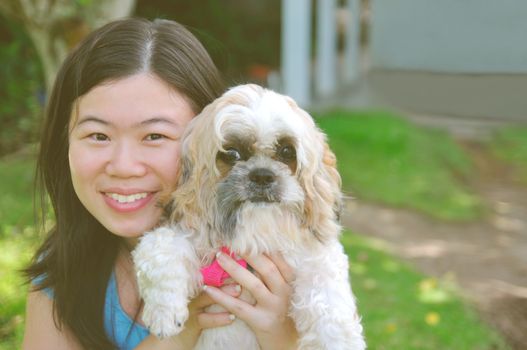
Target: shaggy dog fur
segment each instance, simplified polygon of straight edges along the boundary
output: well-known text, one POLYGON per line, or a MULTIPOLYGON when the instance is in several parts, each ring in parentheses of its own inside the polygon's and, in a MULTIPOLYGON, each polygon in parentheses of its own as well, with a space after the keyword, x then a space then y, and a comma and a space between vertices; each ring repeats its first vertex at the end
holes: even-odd
MULTIPOLYGON (((280 252, 295 271, 289 313, 300 335, 299 349, 365 349, 362 328, 348 277, 348 260, 339 241, 341 229, 338 223, 338 213, 341 201, 340 180, 334 155, 329 148, 324 135, 315 125, 311 117, 290 98, 254 85, 242 85, 231 89, 207 107, 190 124, 183 138, 181 167, 177 188, 172 195, 169 221, 163 226, 144 235, 133 253, 141 296, 144 300, 143 320, 153 333, 163 337, 174 335, 181 331, 188 316, 188 302, 200 292, 202 285, 200 267, 210 263, 221 246, 226 246, 239 255, 280 252)), ((238 319, 231 325, 203 331, 196 349, 259 349, 254 335, 244 322, 238 319)))

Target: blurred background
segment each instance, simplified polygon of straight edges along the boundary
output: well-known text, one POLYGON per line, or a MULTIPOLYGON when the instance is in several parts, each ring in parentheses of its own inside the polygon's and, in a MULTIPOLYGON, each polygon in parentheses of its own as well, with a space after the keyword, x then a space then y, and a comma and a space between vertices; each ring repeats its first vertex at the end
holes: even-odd
POLYGON ((341 239, 349 256, 351 277, 370 349, 527 349, 527 52, 525 42, 527 3, 521 0, 440 0, 264 0, 171 0, 1 0, 0 5, 0 225, 0 349, 19 349, 24 327, 26 287, 17 271, 25 265, 43 236, 35 226, 32 197, 35 154, 43 110, 57 70, 65 56, 89 31, 113 19, 129 16, 173 19, 187 26, 202 41, 230 85, 255 82, 291 96, 315 118, 337 156, 346 203, 341 220, 345 230, 341 239))

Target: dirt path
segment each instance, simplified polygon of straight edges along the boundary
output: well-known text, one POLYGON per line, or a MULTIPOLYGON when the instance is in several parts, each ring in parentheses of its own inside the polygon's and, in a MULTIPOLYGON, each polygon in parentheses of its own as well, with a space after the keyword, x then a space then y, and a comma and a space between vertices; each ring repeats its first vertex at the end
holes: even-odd
POLYGON ((414 264, 420 271, 433 276, 441 277, 447 274, 454 275, 463 292, 472 301, 485 319, 499 330, 509 341, 513 349, 527 349, 527 188, 516 185, 511 181, 509 169, 489 155, 482 147, 476 144, 464 143, 463 145, 473 158, 477 171, 471 184, 486 202, 490 210, 486 218, 479 222, 460 224, 444 223, 407 210, 395 209, 367 203, 353 202, 348 204, 348 209, 343 217, 343 224, 356 232, 384 240, 389 244, 398 255, 414 264))

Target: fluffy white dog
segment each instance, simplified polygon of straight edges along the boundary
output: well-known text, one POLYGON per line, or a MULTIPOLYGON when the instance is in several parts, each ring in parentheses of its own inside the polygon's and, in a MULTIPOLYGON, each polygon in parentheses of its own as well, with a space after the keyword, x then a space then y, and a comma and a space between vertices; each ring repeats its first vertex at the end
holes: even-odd
MULTIPOLYGON (((290 98, 254 85, 242 85, 233 88, 204 109, 202 113, 192 120, 183 137, 179 180, 169 210, 170 218, 165 225, 146 234, 133 252, 140 293, 144 300, 143 320, 152 333, 163 337, 174 335, 181 331, 188 316, 188 302, 200 292, 203 282, 199 269, 213 260, 216 252, 225 246, 240 256, 263 253, 281 253, 295 272, 289 314, 294 321, 300 337, 298 345, 299 349, 365 349, 362 328, 348 277, 348 260, 339 241, 341 229, 338 223, 338 213, 341 201, 340 180, 334 155, 326 143, 325 136, 315 125, 311 117, 290 98)), ((195 349, 259 349, 255 336, 243 321, 237 319, 229 326, 204 330, 195 349)))

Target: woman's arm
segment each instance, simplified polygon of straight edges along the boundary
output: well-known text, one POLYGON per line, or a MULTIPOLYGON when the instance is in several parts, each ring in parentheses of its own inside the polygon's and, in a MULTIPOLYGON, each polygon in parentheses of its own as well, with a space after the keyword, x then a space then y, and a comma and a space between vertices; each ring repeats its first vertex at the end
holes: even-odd
POLYGON ((226 254, 219 254, 218 261, 234 280, 249 291, 256 300, 256 304, 252 305, 231 296, 214 287, 208 287, 204 290, 215 302, 221 305, 248 324, 255 333, 262 350, 281 349, 296 349, 298 336, 293 320, 287 316, 292 290, 290 284, 294 279, 294 272, 281 256, 277 255, 270 256, 264 255, 259 255, 255 257, 243 257, 258 273, 261 279, 239 265, 226 254))
POLYGON ((66 329, 59 330, 56 326, 53 317, 53 300, 42 291, 35 291, 29 293, 27 300, 26 313, 26 323, 22 349, 32 350, 36 349, 41 350, 82 350, 82 348, 73 335, 66 329))

